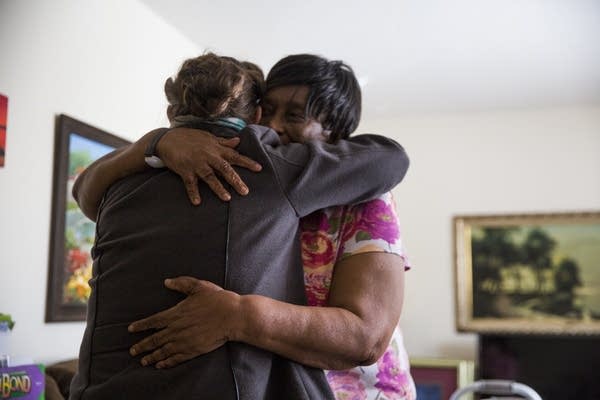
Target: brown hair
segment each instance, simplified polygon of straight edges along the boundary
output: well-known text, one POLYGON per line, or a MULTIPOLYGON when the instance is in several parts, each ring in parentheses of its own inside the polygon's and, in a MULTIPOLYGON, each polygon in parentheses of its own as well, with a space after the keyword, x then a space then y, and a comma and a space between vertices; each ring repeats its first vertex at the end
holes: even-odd
POLYGON ((174 79, 170 78, 165 82, 164 90, 169 104, 169 113, 170 117, 190 114, 202 118, 239 117, 248 122, 254 117, 258 103, 264 92, 264 76, 262 71, 257 65, 247 62, 242 62, 230 57, 217 56, 211 52, 185 61, 174 79))

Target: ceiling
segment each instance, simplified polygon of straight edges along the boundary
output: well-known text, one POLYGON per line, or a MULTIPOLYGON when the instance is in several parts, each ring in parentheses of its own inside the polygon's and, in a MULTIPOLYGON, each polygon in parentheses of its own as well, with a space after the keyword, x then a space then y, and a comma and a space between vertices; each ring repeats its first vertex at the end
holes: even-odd
POLYGON ((558 106, 600 102, 600 1, 592 0, 365 0, 257 0, 253 1, 231 0, 140 0, 203 49, 254 61, 267 70, 281 57, 293 53, 308 52, 346 61, 353 67, 363 85, 365 117, 385 117, 406 113, 558 106))

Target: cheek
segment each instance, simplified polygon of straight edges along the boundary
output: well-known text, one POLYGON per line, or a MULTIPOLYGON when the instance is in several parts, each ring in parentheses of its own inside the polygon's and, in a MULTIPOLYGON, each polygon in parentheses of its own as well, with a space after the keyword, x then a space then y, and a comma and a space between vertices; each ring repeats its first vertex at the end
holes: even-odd
MULTIPOLYGON (((288 141, 301 143, 312 140, 323 140, 327 139, 323 136, 324 131, 321 124, 312 120, 310 123, 298 124, 288 123, 283 126, 277 126, 282 130, 280 131, 273 126, 269 126, 282 135, 282 142, 286 142, 288 141)), ((272 123, 267 125, 273 125, 272 123)))
POLYGON ((320 140, 324 139, 324 130, 321 124, 317 122, 313 121, 311 122, 305 126, 303 135, 306 140, 313 140, 315 139, 320 140))

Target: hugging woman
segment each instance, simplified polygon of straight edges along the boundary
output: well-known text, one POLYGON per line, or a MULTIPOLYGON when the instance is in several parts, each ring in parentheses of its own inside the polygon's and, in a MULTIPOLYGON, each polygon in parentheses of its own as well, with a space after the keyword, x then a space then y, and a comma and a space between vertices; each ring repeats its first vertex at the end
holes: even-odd
MULTIPOLYGON (((140 363, 164 370, 176 368, 212 351, 216 343, 243 343, 275 354, 303 365, 323 369, 334 396, 371 399, 411 399, 416 397, 398 324, 403 299, 404 271, 408 266, 402 247, 399 227, 392 197, 388 193, 364 203, 323 208, 301 219, 299 234, 285 238, 301 248, 307 304, 282 301, 272 297, 217 289, 198 279, 173 277, 167 288, 187 296, 172 307, 131 324, 130 331, 146 335, 130 348, 140 363), (226 296, 214 296, 215 291, 239 295, 246 307, 240 309, 225 300, 226 296)), ((297 55, 284 58, 273 67, 266 80, 266 91, 261 103, 263 114, 260 122, 278 132, 281 143, 298 142, 313 146, 319 143, 340 146, 356 128, 360 119, 361 102, 360 89, 351 69, 343 63, 311 55, 297 55)), ((195 205, 199 200, 197 178, 205 180, 221 199, 235 201, 239 196, 231 196, 216 178, 213 167, 241 194, 261 190, 250 182, 249 188, 244 185, 255 174, 243 169, 232 169, 228 162, 257 170, 255 163, 231 149, 239 139, 216 138, 207 132, 188 128, 171 130, 158 141, 155 154, 173 171, 182 177, 189 197, 195 205)), ((145 169, 143 152, 156 133, 152 132, 130 147, 102 159, 89 168, 77 181, 75 194, 85 214, 95 219, 104 192, 116 180, 145 169)), ((365 171, 354 168, 352 173, 327 184, 330 195, 335 196, 340 184, 362 185, 365 171)), ((379 174, 388 172, 383 164, 369 167, 379 174)), ((203 190, 201 209, 213 198, 203 190)), ((311 198, 313 192, 298 193, 298 199, 311 198)))

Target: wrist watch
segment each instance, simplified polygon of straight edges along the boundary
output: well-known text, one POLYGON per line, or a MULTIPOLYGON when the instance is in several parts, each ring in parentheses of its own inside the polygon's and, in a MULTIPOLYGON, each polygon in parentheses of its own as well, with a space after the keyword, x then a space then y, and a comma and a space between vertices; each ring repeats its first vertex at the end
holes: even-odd
POLYGON ((156 155, 156 147, 159 141, 164 135, 170 131, 170 129, 164 128, 155 135, 150 143, 147 147, 144 154, 144 159, 146 164, 153 168, 164 168, 165 166, 164 162, 156 155))

